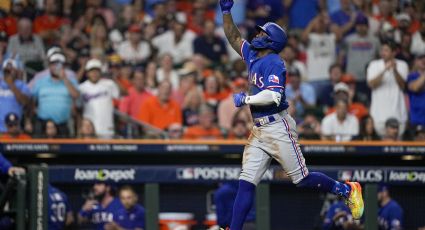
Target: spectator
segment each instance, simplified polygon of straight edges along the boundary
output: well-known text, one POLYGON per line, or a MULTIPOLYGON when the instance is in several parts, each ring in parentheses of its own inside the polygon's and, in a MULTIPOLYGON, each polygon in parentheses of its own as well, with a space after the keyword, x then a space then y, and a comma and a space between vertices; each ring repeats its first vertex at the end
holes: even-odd
MULTIPOLYGON (((200 0, 194 0, 192 5, 191 10, 186 12, 187 22, 187 28, 192 31, 199 35, 206 29, 205 25, 204 25, 206 21, 212 21, 214 18, 214 13, 208 5, 208 1, 200 0)), ((174 17, 178 20, 179 20, 179 14, 174 17)), ((175 1, 168 1, 168 3, 173 2, 175 1)), ((176 13, 178 12, 174 12, 172 13, 176 13)), ((169 12, 170 14, 170 9, 169 12)))
POLYGON ((399 59, 404 61, 408 63, 409 67, 412 67, 414 63, 415 56, 410 52, 410 48, 412 40, 412 35, 408 33, 404 33, 406 34, 402 34, 401 37, 400 41, 399 48, 396 55, 396 59, 399 59))
POLYGON ((212 106, 216 108, 217 108, 218 104, 224 99, 228 97, 229 93, 229 92, 222 88, 220 85, 218 77, 214 75, 211 75, 205 78, 203 86, 204 90, 203 97, 206 102, 207 103, 212 106))
POLYGON ((385 132, 381 139, 384 141, 389 141, 391 142, 400 140, 399 135, 399 131, 400 125, 399 121, 395 118, 389 118, 385 123, 385 132))
POLYGON ((376 57, 378 53, 380 44, 378 39, 374 36, 368 32, 369 24, 367 16, 359 13, 355 20, 355 33, 348 36, 346 38, 343 42, 343 52, 341 52, 341 55, 346 56, 346 67, 347 73, 354 75, 357 82, 366 82, 366 74, 365 74, 368 63, 376 57))
POLYGON ((330 15, 331 22, 330 29, 337 33, 344 37, 355 32, 355 27, 357 14, 354 10, 351 0, 341 0, 340 3, 340 9, 330 15))
POLYGON ((114 109, 113 100, 119 98, 119 90, 117 85, 110 79, 102 78, 102 71, 101 73, 102 63, 96 59, 92 59, 87 62, 85 69, 88 79, 79 86, 79 89, 82 95, 83 105, 83 117, 93 121, 97 137, 112 138, 115 133, 114 128, 113 111, 114 109))
POLYGON ((422 54, 420 53, 425 53, 425 14, 423 14, 422 13, 420 26, 418 31, 413 34, 410 48, 410 52, 415 55, 422 54))
POLYGON ((18 19, 20 16, 21 18, 24 11, 24 1, 22 0, 20 1, 11 1, 12 5, 12 6, 8 15, 3 18, 0 19, 0 31, 5 31, 8 36, 12 36, 16 34, 17 32, 17 25, 18 19))
MULTIPOLYGON (((395 29, 394 34, 394 41, 395 39, 396 43, 401 44, 402 36, 406 34, 411 34, 409 30, 410 29, 411 21, 412 21, 409 15, 410 14, 404 13, 399 13, 396 18, 398 23, 398 27, 395 29)), ((409 43, 409 47, 410 49, 410 45, 409 43)))
POLYGON ((356 137, 355 140, 370 141, 372 141, 381 140, 381 139, 377 134, 374 127, 374 123, 373 118, 369 115, 365 117, 363 117, 360 121, 360 131, 359 136, 356 137))
POLYGON ((165 80, 172 82, 173 90, 177 90, 179 86, 179 82, 180 80, 177 71, 173 69, 173 58, 170 53, 166 53, 160 57, 160 66, 156 71, 156 81, 159 83, 165 80))
POLYGON ((27 105, 30 100, 30 92, 28 88, 25 83, 18 79, 18 75, 17 62, 12 59, 6 59, 3 64, 2 76, 0 76, 0 102, 1 106, 0 113, 0 133, 7 131, 4 122, 7 114, 12 113, 17 114, 18 120, 22 118, 23 110, 24 106, 27 105))
POLYGON ((105 7, 104 8, 103 1, 101 0, 87 0, 86 3, 86 7, 89 8, 94 9, 96 14, 100 14, 105 20, 107 27, 107 28, 111 28, 115 25, 116 19, 114 14, 112 10, 105 7))
POLYGON ((183 112, 183 125, 186 126, 191 126, 195 125, 199 123, 199 115, 201 106, 204 102, 202 94, 198 88, 192 88, 185 96, 185 97, 182 108, 183 109, 182 114, 183 112))
POLYGON ((214 22, 210 20, 204 21, 204 30, 203 35, 197 37, 194 41, 194 53, 203 55, 208 61, 208 63, 215 64, 225 64, 228 59, 226 45, 222 38, 218 37, 215 33, 216 28, 214 22))
POLYGON ((334 100, 335 102, 334 93, 334 89, 336 84, 340 82, 342 77, 344 73, 341 65, 337 63, 335 63, 330 66, 328 71, 329 73, 329 80, 321 89, 316 88, 317 95, 321 95, 318 98, 318 104, 320 105, 324 105, 328 107, 330 107, 334 106, 334 100))
POLYGON ((152 41, 153 46, 157 48, 160 56, 166 53, 170 53, 173 58, 173 61, 175 65, 183 64, 184 61, 192 57, 193 53, 193 42, 196 36, 192 31, 186 29, 186 25, 183 23, 175 21, 173 24, 172 29, 164 33, 153 38, 152 41))
POLYGON ((80 128, 79 129, 79 133, 78 137, 82 139, 92 139, 96 138, 96 131, 94 125, 92 121, 88 119, 82 119, 80 128))
POLYGON ((336 59, 336 43, 339 38, 336 34, 328 32, 327 29, 330 25, 330 20, 328 15, 324 12, 322 12, 310 22, 307 28, 303 31, 301 40, 307 45, 307 73, 309 82, 317 82, 319 85, 323 80, 327 80, 327 71, 331 65, 336 59))
POLYGON ((0 154, 0 173, 5 174, 6 174, 9 176, 11 176, 25 173, 25 169, 21 167, 17 167, 12 165, 10 161, 5 158, 1 152, 0 154))
POLYGON ((145 87, 146 81, 144 72, 139 69, 133 72, 132 80, 133 84, 128 91, 128 95, 122 98, 120 102, 119 109, 120 111, 125 113, 136 119, 143 103, 149 98, 153 96, 150 92, 147 91, 145 87))
MULTIPOLYGON (((237 111, 242 110, 244 110, 250 113, 248 107, 242 107, 238 108, 234 106, 233 98, 233 94, 229 94, 226 98, 221 101, 218 107, 217 113, 218 117, 218 123, 220 127, 228 131, 230 131, 232 127, 233 120, 237 111)), ((248 88, 248 83, 246 78, 242 77, 238 77, 233 80, 232 85, 233 93, 247 92, 248 88)))
POLYGON ((39 66, 43 66, 44 64, 45 56, 44 51, 44 47, 43 43, 41 39, 38 35, 33 34, 32 29, 32 23, 30 19, 26 18, 20 18, 18 22, 18 33, 10 37, 8 46, 7 51, 10 54, 14 56, 19 56, 20 60, 26 65, 30 64, 35 63, 39 66))
MULTIPOLYGON (((111 79, 116 83, 119 88, 122 95, 128 95, 128 91, 132 86, 131 78, 137 70, 137 72, 143 72, 143 69, 139 67, 140 68, 134 68, 135 66, 130 62, 124 61, 122 62, 120 58, 119 60, 116 60, 115 67, 112 67, 112 69, 117 68, 118 70, 114 74, 111 79)), ((113 54, 109 56, 113 59, 118 58, 119 58, 119 56, 113 54)))
POLYGON ((371 89, 372 93, 370 112, 375 122, 375 128, 379 136, 383 136, 385 128, 385 123, 388 118, 393 117, 397 117, 401 124, 399 130, 400 131, 399 136, 403 133, 405 129, 407 118, 407 110, 403 93, 408 72, 408 65, 403 61, 395 59, 395 45, 392 41, 387 41, 382 44, 381 51, 381 59, 375 60, 370 63, 367 69, 367 78, 368 84, 371 89))
POLYGON ((353 136, 359 135, 359 126, 357 118, 353 115, 349 114, 348 109, 348 105, 347 101, 343 100, 338 100, 335 104, 336 108, 335 112, 324 117, 322 121, 321 126, 322 139, 325 140, 346 141, 350 141, 353 136))
POLYGON ((276 22, 282 22, 284 14, 284 12, 283 1, 266 0, 262 0, 260 1, 248 1, 247 8, 247 19, 254 22, 253 23, 253 24, 258 25, 263 25, 266 23, 271 21, 276 22))
POLYGON ((142 33, 141 35, 142 30, 141 26, 137 24, 133 24, 127 29, 128 35, 128 39, 121 43, 118 48, 118 53, 124 61, 136 63, 145 63, 151 54, 151 49, 149 43, 145 41, 142 41, 142 33))
POLYGON ((182 139, 183 137, 183 128, 181 124, 177 123, 174 123, 170 125, 169 126, 167 129, 167 135, 169 139, 175 140, 182 139))
POLYGON ((285 9, 290 9, 289 12, 289 28, 294 29, 303 29, 307 27, 310 21, 311 22, 315 18, 318 13, 320 1, 284 1, 284 5, 285 9))
POLYGON ((138 197, 134 189, 130 186, 123 186, 119 192, 119 197, 123 207, 117 210, 116 211, 113 216, 113 222, 105 224, 105 230, 120 230, 124 229, 141 230, 145 229, 145 209, 141 205, 137 203, 138 201, 138 197))
POLYGON ((182 124, 182 115, 181 108, 173 98, 171 98, 171 92, 172 88, 170 81, 164 81, 159 84, 158 90, 158 95, 151 97, 144 102, 141 107, 137 118, 140 120, 156 127, 163 130, 173 123, 177 123, 182 124))
POLYGON ((6 133, 2 134, 0 137, 3 139, 31 139, 31 137, 26 134, 22 133, 21 130, 20 125, 20 121, 18 115, 14 113, 9 113, 5 118, 5 122, 7 129, 6 133))
POLYGON ((52 120, 58 128, 58 134, 61 136, 68 136, 69 134, 67 123, 71 116, 71 112, 72 102, 78 98, 80 94, 78 90, 77 81, 68 75, 63 66, 65 62, 65 58, 61 53, 56 53, 49 57, 49 71, 46 76, 36 81, 31 89, 34 101, 37 103, 37 121, 35 127, 35 131, 36 135, 40 135, 44 126, 46 126, 47 120, 52 120))
POLYGON ((90 52, 90 56, 96 58, 100 59, 104 56, 112 53, 113 51, 112 43, 108 40, 108 29, 103 18, 101 16, 97 16, 97 20, 93 20, 94 22, 90 30, 89 39, 90 52))
POLYGON ((58 129, 56 125, 53 120, 48 120, 45 124, 43 128, 43 132, 44 130, 42 137, 46 139, 53 139, 61 137, 65 137, 63 136, 58 136, 58 129))
POLYGON ((234 120, 232 123, 232 127, 229 134, 228 135, 227 139, 240 139, 245 140, 249 137, 250 133, 250 131, 248 128, 247 122, 243 120, 234 120))
POLYGON ((175 91, 173 93, 173 97, 178 103, 178 104, 182 106, 186 95, 189 91, 197 86, 196 82, 198 73, 196 67, 196 66, 193 62, 189 61, 184 64, 183 68, 178 71, 179 77, 180 77, 179 88, 175 91))
POLYGON ((320 140, 321 138, 320 134, 321 132, 321 125, 319 121, 315 115, 311 114, 306 114, 303 121, 298 127, 300 138, 300 139, 311 140, 320 140))
POLYGON ((298 55, 298 51, 296 47, 294 47, 291 45, 287 45, 282 51, 280 54, 281 57, 285 62, 286 69, 291 69, 295 68, 300 72, 301 78, 301 79, 305 79, 307 76, 307 70, 305 64, 297 59, 298 55))
POLYGON ((425 141, 425 127, 421 125, 418 125, 416 128, 415 136, 414 140, 417 141, 425 141))
POLYGON ((298 69, 295 67, 287 70, 288 81, 286 87, 286 96, 288 100, 292 100, 296 109, 297 113, 298 113, 296 117, 304 114, 305 110, 309 108, 314 106, 316 102, 316 94, 313 87, 308 83, 302 81, 300 73, 298 69))
POLYGON ((44 14, 41 15, 35 18, 34 23, 34 32, 38 34, 45 42, 45 44, 51 45, 56 42, 61 38, 61 33, 60 28, 67 23, 67 20, 59 16, 58 12, 59 10, 59 5, 57 1, 53 0, 44 0, 44 14))
POLYGON ((146 80, 146 87, 147 91, 151 93, 156 95, 157 93, 158 84, 156 76, 157 66, 156 62, 152 61, 151 61, 147 64, 145 72, 146 80))
POLYGON ((104 230, 104 225, 113 221, 115 212, 123 207, 120 201, 115 195, 115 186, 109 182, 105 182, 99 181, 94 184, 93 189, 93 197, 88 197, 78 214, 78 222, 81 226, 81 224, 89 223, 93 224, 96 230, 104 230))
MULTIPOLYGON (((343 100, 348 101, 348 105, 349 105, 348 109, 349 113, 356 116, 358 120, 360 120, 364 117, 368 115, 368 111, 366 107, 362 104, 357 102, 353 102, 354 93, 345 82, 341 82, 337 84, 336 84, 334 88, 334 95, 335 101, 339 100, 343 100)), ((335 107, 333 107, 328 109, 327 114, 331 114, 331 113, 335 112, 335 107)))
MULTIPOLYGON (((328 210, 327 209, 326 215, 323 221, 323 230, 337 230, 354 229, 347 227, 354 224, 350 210, 343 200, 339 199, 338 200, 338 201, 331 205, 328 210)), ((356 229, 358 228, 353 228, 356 229)))
POLYGON ((48 230, 56 230, 63 229, 70 226, 74 222, 74 218, 68 198, 66 194, 55 187, 49 184, 48 187, 48 230))
POLYGON ((378 225, 379 229, 388 230, 399 230, 403 229, 403 210, 399 204, 395 200, 391 198, 388 186, 380 184, 378 188, 378 200, 380 208, 378 214, 378 225))
POLYGON ((396 19, 393 14, 395 10, 395 9, 390 0, 382 0, 380 1, 379 2, 379 14, 374 17, 376 21, 377 20, 378 20, 380 24, 380 28, 384 27, 384 24, 388 24, 391 25, 392 28, 396 28, 398 24, 396 19))
POLYGON ((407 95, 409 96, 410 106, 409 115, 410 113, 410 126, 425 125, 425 53, 418 55, 416 59, 416 63, 417 71, 410 73, 407 78, 407 95))
POLYGON ((199 124, 187 128, 185 133, 184 136, 185 139, 221 139, 222 135, 220 129, 214 124, 215 116, 214 112, 208 105, 204 104, 205 105, 201 105, 199 117, 199 124))

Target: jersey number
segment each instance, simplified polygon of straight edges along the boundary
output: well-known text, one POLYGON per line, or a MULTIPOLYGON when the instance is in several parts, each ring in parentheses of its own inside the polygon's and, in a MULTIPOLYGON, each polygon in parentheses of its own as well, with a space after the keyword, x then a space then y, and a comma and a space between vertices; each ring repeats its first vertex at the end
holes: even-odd
POLYGON ((51 207, 52 212, 52 216, 50 217, 52 222, 64 222, 65 218, 66 210, 65 204, 63 203, 60 203, 56 204, 52 204, 51 207))

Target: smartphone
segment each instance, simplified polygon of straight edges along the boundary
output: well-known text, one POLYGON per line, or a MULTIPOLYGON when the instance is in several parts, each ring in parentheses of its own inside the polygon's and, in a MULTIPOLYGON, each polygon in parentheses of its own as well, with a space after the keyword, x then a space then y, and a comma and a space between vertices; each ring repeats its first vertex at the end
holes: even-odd
POLYGON ((56 63, 55 66, 55 71, 57 75, 58 73, 58 76, 61 72, 63 68, 63 63, 56 63))

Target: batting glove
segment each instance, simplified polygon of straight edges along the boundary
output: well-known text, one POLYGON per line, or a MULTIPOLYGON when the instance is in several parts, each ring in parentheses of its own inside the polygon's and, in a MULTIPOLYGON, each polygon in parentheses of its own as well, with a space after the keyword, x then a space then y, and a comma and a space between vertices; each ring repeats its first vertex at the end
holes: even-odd
POLYGON ((233 94, 233 97, 234 103, 236 107, 240 107, 246 104, 245 101, 246 98, 246 94, 242 92, 241 93, 233 94))
POLYGON ((234 3, 234 1, 232 0, 220 0, 220 4, 221 10, 223 14, 230 14, 231 9, 234 3))

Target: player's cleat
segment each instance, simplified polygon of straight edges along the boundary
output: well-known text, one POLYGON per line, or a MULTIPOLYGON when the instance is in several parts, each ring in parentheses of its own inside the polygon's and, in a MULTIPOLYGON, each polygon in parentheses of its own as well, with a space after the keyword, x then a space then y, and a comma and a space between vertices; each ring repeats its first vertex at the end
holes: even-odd
POLYGON ((359 219, 362 217, 364 210, 364 205, 362 195, 362 190, 361 185, 357 182, 347 182, 345 183, 351 187, 351 189, 350 193, 348 197, 345 201, 346 205, 350 208, 352 215, 354 219, 359 219))

